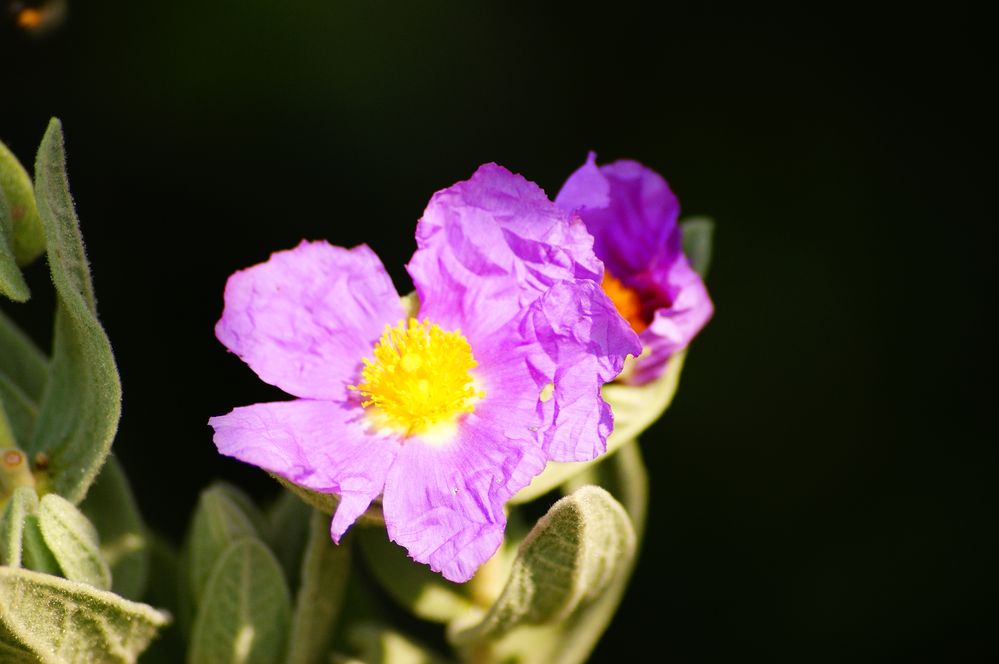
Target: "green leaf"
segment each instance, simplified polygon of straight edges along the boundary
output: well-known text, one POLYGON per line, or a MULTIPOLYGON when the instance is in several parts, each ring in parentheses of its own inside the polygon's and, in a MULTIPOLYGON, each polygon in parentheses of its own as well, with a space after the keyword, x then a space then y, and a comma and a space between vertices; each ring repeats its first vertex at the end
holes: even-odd
MULTIPOLYGON (((178 571, 178 556, 175 550, 164 538, 153 531, 148 531, 147 535, 149 558, 149 573, 145 601, 150 604, 167 610, 176 614, 178 610, 178 582, 180 578, 178 571)), ((185 661, 186 644, 179 626, 175 623, 165 628, 142 656, 142 664, 174 664, 185 661)))
POLYGON ((148 606, 126 600, 110 592, 100 590, 88 585, 26 570, 3 567, 0 571, 0 621, 5 629, 45 664, 93 664, 117 662, 133 662, 155 635, 157 629, 168 623, 169 617, 148 606))
POLYGON ((541 518, 522 543, 506 586, 497 601, 476 624, 468 625, 469 619, 459 620, 449 626, 449 638, 458 646, 474 648, 504 636, 518 626, 555 624, 563 620, 579 607, 597 598, 611 582, 622 567, 630 565, 635 553, 636 543, 634 530, 626 512, 610 494, 600 487, 587 486, 556 502, 545 516, 541 518))
POLYGON ((37 404, 31 401, 23 391, 6 376, 0 372, 0 421, 0 429, 6 429, 6 433, 0 430, 0 448, 5 447, 3 437, 7 436, 11 442, 6 447, 20 447, 32 439, 37 419, 38 409, 37 404))
POLYGON ((187 537, 181 562, 181 572, 186 578, 186 586, 195 605, 199 605, 210 575, 222 553, 234 542, 247 537, 255 538, 259 535, 251 518, 233 498, 229 487, 214 486, 202 491, 187 537))
POLYGON ((515 495, 510 502, 516 504, 530 502, 561 485, 578 473, 598 464, 608 455, 612 454, 624 444, 635 438, 658 419, 670 405, 677 389, 686 354, 686 349, 673 355, 669 360, 665 371, 656 379, 644 385, 630 385, 616 382, 603 385, 602 396, 612 408, 614 416, 614 428, 607 441, 607 452, 593 461, 565 463, 549 462, 544 471, 533 479, 531 483, 515 495))
POLYGON ((302 558, 306 548, 312 515, 315 510, 311 506, 289 491, 281 491, 278 497, 269 508, 265 516, 266 524, 264 540, 281 564, 290 588, 298 587, 302 564, 302 558))
POLYGON ((312 509, 309 524, 308 540, 302 561, 301 582, 297 594, 290 635, 288 656, 284 661, 288 664, 317 664, 323 661, 337 624, 351 566, 351 549, 347 542, 337 545, 332 542, 329 532, 329 516, 312 509))
POLYGON ((144 525, 126 475, 116 457, 110 456, 81 505, 81 510, 95 526, 99 535, 101 554, 111 568, 112 584, 111 589, 118 594, 133 600, 141 599, 145 591, 149 565, 149 549, 144 525))
POLYGON ((77 503, 81 500, 104 462, 116 431, 120 414, 121 387, 109 341, 97 319, 94 295, 82 240, 67 181, 61 125, 53 118, 41 143, 36 164, 36 192, 39 213, 45 227, 49 265, 58 298, 50 374, 41 400, 37 427, 29 451, 46 453, 49 458, 49 490, 77 503))
POLYGON ((12 637, 6 635, 0 629, 0 664, 37 664, 38 660, 31 652, 25 649, 12 637))
POLYGON ((46 545, 55 558, 65 578, 89 584, 103 590, 109 590, 111 586, 111 573, 107 563, 102 557, 96 528, 90 522, 72 503, 55 494, 46 494, 41 498, 37 512, 39 526, 46 545))
MULTIPOLYGON (((521 625, 497 641, 477 644, 480 655, 484 650, 493 661, 517 661, 523 664, 580 664, 585 661, 614 616, 622 598, 634 568, 635 560, 634 555, 618 564, 612 579, 595 599, 582 605, 560 623, 538 626, 521 625)), ((648 478, 637 441, 630 441, 602 463, 574 477, 567 486, 572 487, 590 481, 606 486, 628 512, 640 541, 648 505, 648 478)))
POLYGON ((710 265, 712 253, 714 228, 714 221, 707 217, 696 217, 685 220, 681 225, 683 236, 683 250, 694 270, 703 278, 707 275, 710 265))
POLYGON ((342 659, 340 661, 361 661, 367 664, 442 664, 445 660, 396 631, 374 624, 359 624, 348 631, 348 643, 360 652, 360 660, 342 659))
POLYGON ((20 389, 27 398, 36 403, 41 399, 49 370, 47 358, 12 320, 0 310, 0 376, 5 376, 7 380, 20 389))
POLYGON ((2 186, 0 188, 0 293, 12 300, 18 302, 23 302, 30 299, 30 290, 16 261, 13 245, 13 217, 2 186))
POLYGON ((291 601, 279 564, 267 548, 257 539, 245 538, 229 545, 217 561, 208 580, 198 612, 188 655, 188 664, 279 664, 283 659, 291 612, 291 601))
POLYGON ((22 536, 22 555, 21 564, 24 568, 52 575, 61 576, 62 572, 56 559, 48 547, 42 534, 38 517, 32 513, 24 517, 22 536))
POLYGON ((5 200, 9 213, 8 226, 4 226, 3 233, 7 236, 18 266, 24 266, 32 262, 41 254, 45 247, 45 235, 37 209, 30 178, 22 165, 4 144, 0 141, 0 192, 5 200))
POLYGON ((0 518, 0 566, 20 567, 22 562, 22 555, 24 524, 26 517, 35 513, 38 506, 38 497, 33 487, 22 486, 15 489, 7 503, 0 518))
POLYGON ((403 548, 388 540, 385 529, 357 529, 356 534, 366 565, 383 589, 397 602, 419 618, 436 622, 447 623, 471 607, 472 603, 465 593, 464 586, 447 581, 424 565, 414 563, 403 548))

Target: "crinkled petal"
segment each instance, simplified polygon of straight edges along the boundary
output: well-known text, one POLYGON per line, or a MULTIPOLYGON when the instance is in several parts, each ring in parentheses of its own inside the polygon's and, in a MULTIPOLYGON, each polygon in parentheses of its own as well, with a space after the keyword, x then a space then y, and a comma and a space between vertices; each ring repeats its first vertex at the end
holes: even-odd
POLYGON ((545 458, 539 446, 505 438, 496 423, 488 423, 481 418, 469 417, 459 428, 453 439, 445 444, 425 443, 417 439, 408 440, 389 472, 383 498, 383 510, 389 537, 406 548, 413 559, 425 563, 451 581, 464 582, 471 578, 478 567, 493 555, 501 543, 506 522, 503 506, 511 496, 544 468, 545 458))
POLYGON ((673 255, 682 250, 678 224, 679 202, 666 182, 659 174, 635 161, 623 160, 598 167, 595 162, 596 156, 591 151, 585 164, 571 175, 556 198, 556 204, 564 210, 580 214, 594 238, 594 250, 614 276, 624 279, 647 268, 665 252, 673 255))
POLYGON ((618 376, 628 353, 637 356, 642 349, 638 337, 599 287, 590 280, 557 284, 533 303, 521 326, 521 335, 532 343, 527 355, 533 372, 550 382, 553 389, 550 399, 539 401, 549 427, 544 431, 543 446, 549 458, 556 461, 586 461, 601 455, 606 449, 606 439, 612 428, 612 412, 601 396, 602 385, 618 376))
POLYGON ((592 238, 578 219, 557 208, 537 185, 495 164, 485 164, 471 178, 436 193, 431 199, 417 228, 418 249, 408 266, 421 302, 420 317, 427 316, 445 327, 462 329, 471 341, 485 339, 521 314, 526 307, 555 283, 569 279, 592 279, 599 281, 602 276, 602 266, 593 253, 592 238))
POLYGON ((215 429, 214 441, 220 453, 257 466, 306 488, 340 496, 340 502, 331 525, 331 534, 336 541, 382 491, 387 473, 400 448, 398 438, 391 434, 377 432, 369 426, 360 405, 303 399, 285 402, 266 403, 237 408, 228 414, 211 418, 208 423, 215 429))
POLYGON ((356 382, 363 358, 369 355, 386 324, 394 324, 404 316, 397 292, 377 256, 365 245, 347 249, 320 242, 303 242, 294 249, 274 253, 267 262, 234 273, 226 283, 224 312, 216 327, 216 335, 228 349, 241 357, 263 380, 299 397, 339 400, 346 398, 346 386, 356 382))
POLYGON ((671 265, 651 270, 648 278, 655 281, 667 294, 666 300, 670 305, 655 309, 652 323, 639 335, 646 353, 636 362, 635 371, 629 378, 630 383, 643 384, 658 377, 665 371, 666 363, 670 356, 686 347, 712 317, 714 310, 713 304, 701 278, 690 266, 685 256, 681 255, 671 265))

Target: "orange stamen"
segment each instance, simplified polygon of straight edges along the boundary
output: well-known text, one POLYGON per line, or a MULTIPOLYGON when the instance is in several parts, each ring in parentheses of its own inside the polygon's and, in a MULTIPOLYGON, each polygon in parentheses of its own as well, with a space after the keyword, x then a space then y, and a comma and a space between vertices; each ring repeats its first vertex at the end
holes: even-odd
POLYGON ((636 291, 626 286, 609 272, 605 270, 602 283, 602 287, 621 315, 631 326, 636 333, 641 333, 649 326, 643 314, 643 308, 640 296, 636 291))

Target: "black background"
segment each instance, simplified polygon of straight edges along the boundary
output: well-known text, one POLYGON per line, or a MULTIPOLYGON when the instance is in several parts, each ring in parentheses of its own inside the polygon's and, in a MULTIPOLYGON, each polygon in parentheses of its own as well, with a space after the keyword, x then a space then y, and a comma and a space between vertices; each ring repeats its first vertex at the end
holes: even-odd
MULTIPOLYGON (((992 351, 983 303, 994 257, 991 223, 994 165, 984 129, 994 116, 985 101, 997 78, 982 20, 955 1, 925 12, 838 6, 822 11, 697 3, 610 3, 591 11, 579 3, 361 2, 357 0, 113 2, 71 0, 68 23, 44 40, 19 34, 6 14, 0 32, 0 136, 29 166, 50 114, 64 120, 71 181, 94 273, 100 313, 116 352, 124 389, 124 411, 115 449, 133 478, 143 511, 152 525, 179 538, 199 490, 215 477, 227 477, 264 499, 277 491, 267 476, 215 454, 206 420, 239 405, 280 398, 213 338, 225 277, 305 238, 372 245, 404 292, 410 287, 402 267, 414 248, 412 228, 433 191, 468 177, 481 162, 496 161, 536 181, 552 195, 592 148, 604 159, 637 158, 667 176, 686 212, 717 219, 715 260, 708 282, 718 313, 693 346, 674 405, 642 441, 652 480, 649 532, 634 581, 593 662, 643 652, 656 661, 709 662, 761 656, 780 661, 975 661, 996 654, 997 573, 992 351)), ((47 345, 52 299, 44 261, 28 271, 35 299, 9 311, 47 345)))

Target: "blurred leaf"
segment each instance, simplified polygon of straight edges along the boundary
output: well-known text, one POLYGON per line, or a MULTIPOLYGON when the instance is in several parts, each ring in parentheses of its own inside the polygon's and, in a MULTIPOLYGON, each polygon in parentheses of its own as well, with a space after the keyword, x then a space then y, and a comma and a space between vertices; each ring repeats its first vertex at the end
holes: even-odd
POLYGON ((229 545, 218 559, 207 582, 194 627, 188 657, 189 664, 217 664, 222 662, 245 664, 280 664, 284 655, 291 611, 291 599, 278 563, 268 549, 257 539, 245 538, 229 545))
POLYGON ((66 579, 89 584, 103 590, 109 590, 111 586, 111 573, 107 563, 102 557, 96 528, 90 522, 72 503, 55 494, 46 494, 41 498, 37 512, 39 526, 46 545, 55 558, 66 579))
POLYGON ((693 217, 681 223, 683 238, 683 249, 693 269, 703 278, 707 275, 710 265, 712 254, 714 229, 715 225, 713 220, 707 217, 693 217))
POLYGON ((149 554, 145 528, 126 475, 116 457, 110 456, 81 505, 81 510, 95 526, 99 535, 101 553, 111 569, 113 591, 129 599, 140 600, 145 592, 149 563, 149 554))
MULTIPOLYGON (((152 531, 147 531, 147 537, 149 556, 149 573, 145 601, 153 606, 165 609, 176 615, 178 608, 178 586, 180 579, 178 568, 178 556, 175 550, 163 537, 152 531)), ((159 636, 143 654, 141 658, 142 664, 174 664, 184 661, 186 645, 178 625, 174 622, 162 630, 159 636)))
POLYGON ((242 512, 250 521, 256 533, 261 537, 267 532, 268 524, 267 518, 250 496, 245 491, 234 485, 224 481, 218 480, 212 483, 211 488, 221 492, 240 508, 242 512))
POLYGON ((39 660, 29 651, 24 648, 11 636, 7 635, 0 624, 0 664, 37 664, 39 660))
POLYGON ((33 402, 8 378, 0 372, 0 421, 0 428, 6 428, 7 432, 0 432, 0 448, 4 447, 3 438, 8 435, 12 442, 8 447, 20 447, 32 439, 36 423, 38 410, 37 404, 33 402))
POLYGON ((37 426, 29 451, 48 453, 49 489, 76 504, 81 500, 104 462, 116 431, 120 414, 121 388, 109 341, 97 319, 94 296, 82 240, 67 181, 61 125, 53 118, 41 143, 36 164, 36 189, 38 208, 46 233, 49 264, 58 299, 50 372, 41 401, 37 426))
POLYGON ((21 567, 50 575, 62 576, 62 571, 55 557, 48 547, 42 534, 37 515, 31 514, 25 516, 22 529, 22 548, 21 567))
POLYGON ((340 545, 333 544, 329 532, 329 517, 313 509, 309 521, 308 541, 302 561, 301 582, 297 594, 290 636, 287 664, 317 664, 323 661, 337 624, 351 566, 351 548, 346 540, 340 545))
POLYGON ((7 503, 0 518, 0 566, 20 567, 22 562, 22 555, 24 524, 26 517, 35 513, 38 506, 38 497, 33 487, 22 486, 15 489, 7 503))
POLYGON ((7 237, 18 266, 24 266, 34 261, 45 249, 45 234, 38 212, 30 178, 22 165, 4 144, 0 140, 0 194, 5 199, 9 216, 7 224, 2 230, 7 237))
POLYGON ((601 487, 587 486, 556 502, 545 516, 541 518, 522 543, 505 589, 496 602, 477 624, 469 625, 466 617, 449 625, 449 638, 457 645, 475 650, 479 645, 502 637, 521 625, 557 624, 579 607, 598 597, 623 567, 630 565, 636 549, 635 533, 627 514, 618 502, 601 487))
MULTIPOLYGON (((276 474, 271 475, 283 486, 311 506, 328 515, 333 515, 339 502, 338 495, 318 492, 299 486, 276 474)), ((384 521, 380 504, 376 501, 358 518, 356 525, 373 525, 384 526, 384 521)))
POLYGON ((23 302, 30 299, 30 291, 26 282, 16 261, 13 246, 13 218, 2 186, 0 186, 0 295, 3 295, 16 302, 23 302))
POLYGON ((359 660, 367 664, 442 664, 445 660, 397 632, 381 626, 369 624, 363 624, 350 628, 347 641, 360 652, 359 660))
POLYGON ((408 557, 406 550, 389 540, 384 529, 357 529, 356 534, 365 563, 385 592, 401 605, 419 618, 436 622, 447 623, 470 608, 472 603, 465 593, 464 586, 450 582, 430 570, 427 566, 418 564, 408 557))
POLYGON ((602 396, 611 405, 614 416, 614 428, 607 441, 607 453, 591 461, 566 463, 549 462, 543 472, 534 478, 530 484, 515 495, 510 502, 516 505, 529 502, 554 489, 579 473, 602 462, 606 456, 613 453, 625 443, 635 438, 658 419, 670 405, 677 389, 686 354, 684 349, 671 357, 663 374, 655 380, 643 385, 631 385, 620 383, 608 383, 603 386, 602 396))
POLYGON ((298 587, 302 564, 302 560, 309 534, 309 524, 312 515, 316 510, 290 491, 281 491, 278 497, 265 514, 266 526, 265 541, 280 563, 290 588, 298 587))
POLYGON ((232 495, 231 487, 213 486, 202 492, 188 532, 181 563, 182 574, 186 575, 186 585, 196 606, 200 606, 202 594, 205 590, 210 575, 222 553, 234 542, 247 537, 256 538, 259 534, 252 521, 232 495))
POLYGON ((154 636, 157 629, 170 621, 167 616, 146 605, 125 600, 110 592, 99 590, 89 585, 27 570, 2 567, 0 571, 0 623, 45 664, 69 663, 74 664, 133 662, 154 636))
POLYGON ((21 391, 30 401, 37 403, 41 398, 48 374, 48 361, 45 356, 13 321, 0 310, 0 377, 4 377, 21 391))

